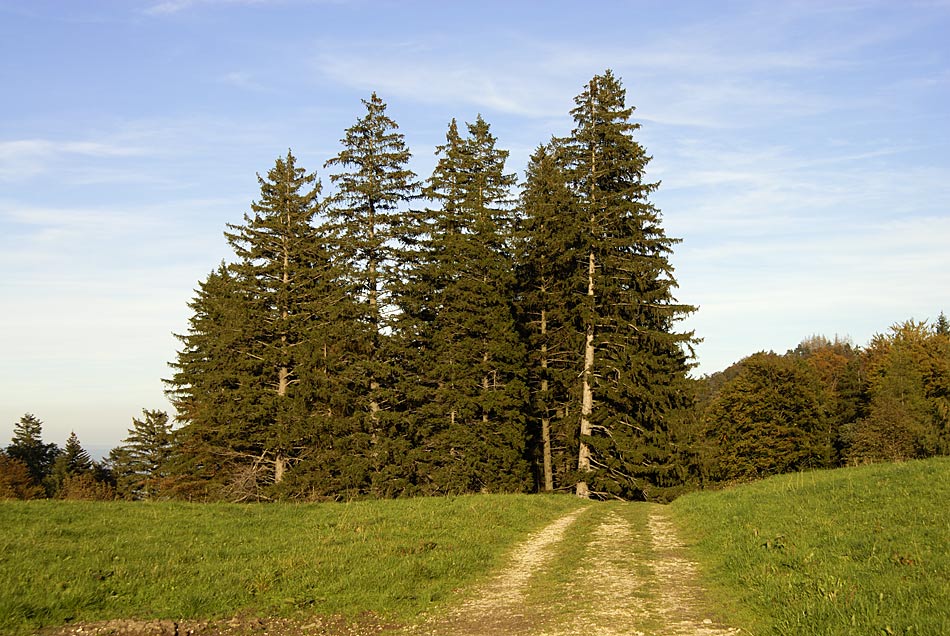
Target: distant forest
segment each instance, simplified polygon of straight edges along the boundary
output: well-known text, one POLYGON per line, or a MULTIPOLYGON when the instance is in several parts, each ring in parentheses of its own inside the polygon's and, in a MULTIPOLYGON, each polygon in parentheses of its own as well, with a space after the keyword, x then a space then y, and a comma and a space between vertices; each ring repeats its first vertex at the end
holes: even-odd
POLYGON ((193 313, 166 386, 178 424, 161 411, 146 410, 104 462, 92 462, 74 433, 63 449, 42 441, 42 421, 25 414, 0 460, 0 498, 181 499, 202 501, 329 500, 486 492, 568 491, 587 497, 666 501, 685 491, 751 480, 783 472, 950 454, 950 325, 943 314, 932 324, 912 320, 892 327, 863 347, 814 335, 786 354, 757 353, 710 377, 689 378, 696 336, 677 327, 696 308, 678 301, 670 257, 679 240, 665 235, 660 212, 649 201, 658 184, 646 179, 647 156, 620 80, 609 71, 593 77, 575 101, 571 136, 551 139, 533 153, 520 189, 486 120, 449 124, 433 173, 422 181, 408 167, 411 152, 377 95, 363 101, 365 113, 343 133, 338 154, 327 161, 328 189, 288 151, 260 180, 260 195, 241 220, 224 231, 235 258, 216 266, 199 285, 189 306, 193 313))

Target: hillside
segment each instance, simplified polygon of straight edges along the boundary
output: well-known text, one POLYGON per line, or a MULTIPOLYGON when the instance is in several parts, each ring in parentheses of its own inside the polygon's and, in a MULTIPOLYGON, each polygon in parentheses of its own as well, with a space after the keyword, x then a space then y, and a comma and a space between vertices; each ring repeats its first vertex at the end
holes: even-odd
POLYGON ((694 493, 677 500, 671 507, 675 519, 685 528, 691 547, 715 583, 717 596, 756 634, 828 635, 833 634, 949 634, 950 626, 950 457, 929 460, 786 475, 719 492, 694 493))

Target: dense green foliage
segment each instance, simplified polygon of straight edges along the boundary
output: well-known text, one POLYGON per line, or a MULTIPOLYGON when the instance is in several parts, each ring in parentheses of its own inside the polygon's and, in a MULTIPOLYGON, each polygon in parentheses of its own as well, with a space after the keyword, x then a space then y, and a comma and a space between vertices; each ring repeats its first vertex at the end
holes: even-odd
POLYGON ((695 309, 675 301, 673 270, 668 258, 676 241, 664 235, 659 212, 648 200, 658 185, 647 180, 648 155, 634 137, 639 125, 631 121, 632 111, 619 80, 609 71, 592 79, 571 112, 576 126, 569 138, 555 139, 532 156, 522 199, 521 318, 530 354, 534 421, 539 422, 539 449, 545 490, 576 487, 579 494, 639 499, 658 496, 678 479, 669 477, 674 456, 668 423, 691 404, 690 387, 686 379, 693 334, 675 332, 676 322, 695 309))
POLYGON ((659 184, 647 181, 646 169, 650 158, 633 136, 640 126, 630 120, 633 108, 626 105, 625 91, 611 71, 593 78, 576 100, 572 113, 576 126, 571 137, 563 141, 565 168, 581 212, 572 220, 582 225, 578 260, 587 266, 587 287, 582 302, 575 301, 579 323, 586 335, 588 351, 579 370, 593 403, 588 407, 582 394, 580 482, 600 494, 625 498, 644 498, 652 488, 663 486, 671 457, 667 421, 672 412, 690 405, 690 397, 686 379, 693 333, 676 333, 676 322, 696 308, 677 303, 673 295, 676 284, 668 257, 678 240, 665 236, 659 211, 648 200, 659 184))
POLYGON ((234 264, 219 266, 200 287, 191 306, 194 312, 188 333, 179 337, 185 346, 172 366, 176 372, 166 383, 183 426, 176 434, 175 460, 170 466, 174 491, 189 497, 261 498, 262 492, 281 483, 288 468, 306 459, 322 433, 325 419, 339 413, 336 395, 342 380, 333 373, 346 353, 339 318, 350 307, 329 258, 324 241, 312 222, 319 209, 320 185, 315 176, 298 167, 290 151, 260 181, 261 195, 242 225, 230 225, 226 236, 238 259, 234 264))
POLYGON ((402 281, 408 218, 406 207, 417 195, 416 175, 406 167, 411 156, 395 121, 386 114, 386 104, 374 94, 363 103, 367 113, 344 132, 341 151, 324 165, 335 170, 329 177, 337 189, 326 201, 327 221, 322 231, 328 234, 335 264, 341 271, 348 308, 345 316, 330 317, 349 349, 344 368, 332 373, 345 382, 337 382, 338 396, 345 398, 348 421, 341 429, 339 417, 327 419, 324 445, 337 446, 337 452, 321 453, 320 462, 340 465, 340 479, 309 486, 330 496, 353 495, 393 496, 407 491, 411 480, 409 429, 403 413, 403 398, 397 388, 403 356, 392 337, 394 290, 402 281))
POLYGON ((345 132, 340 153, 325 163, 335 190, 321 203, 317 178, 297 166, 290 152, 260 181, 261 195, 242 225, 230 225, 226 235, 237 260, 211 273, 190 305, 194 314, 167 387, 181 422, 167 467, 167 495, 201 499, 340 498, 572 489, 579 481, 600 497, 642 498, 662 485, 671 456, 665 418, 688 405, 686 375, 691 335, 674 333, 674 322, 693 308, 675 303, 669 254, 676 240, 667 238, 648 196, 657 187, 644 179, 648 156, 633 136, 636 131, 620 82, 609 72, 593 79, 573 112, 577 126, 570 137, 552 142, 548 159, 538 158, 520 207, 513 192, 517 177, 506 171, 507 156, 481 115, 462 132, 452 120, 434 170, 421 189, 408 169, 409 151, 378 96, 363 101, 367 113, 345 132), (539 311, 553 328, 537 334, 539 311), (409 208, 419 198, 426 200, 422 209, 409 208), (596 351, 589 366, 587 345, 596 351))
POLYGON ((173 447, 173 438, 172 427, 167 414, 161 411, 145 409, 142 419, 134 418, 127 438, 109 453, 110 464, 116 481, 116 492, 119 497, 130 499, 149 499, 158 497, 168 488, 167 473, 173 447))
POLYGON ((37 484, 42 484, 50 475, 53 465, 61 451, 57 445, 52 443, 45 443, 42 438, 42 421, 32 414, 26 413, 14 426, 14 435, 10 445, 6 449, 6 453, 10 458, 20 461, 28 470, 31 480, 37 484))
POLYGON ((773 354, 757 354, 745 360, 733 379, 718 392, 707 409, 708 426, 705 432, 709 443, 718 449, 712 456, 712 465, 707 467, 709 479, 718 480, 744 480, 828 465, 831 452, 831 441, 817 382, 808 373, 807 364, 799 358, 777 356, 773 354))
POLYGON ((546 492, 572 482, 576 474, 578 447, 578 409, 574 407, 579 398, 577 352, 584 348, 584 335, 578 330, 577 299, 586 293, 587 276, 577 264, 584 246, 584 226, 573 221, 580 216, 580 204, 570 187, 559 157, 558 143, 555 139, 549 145, 539 147, 529 162, 521 201, 522 219, 519 245, 522 251, 518 259, 519 321, 527 348, 529 379, 532 397, 530 413, 535 434, 535 461, 541 468, 540 484, 546 492))
POLYGON ((527 489, 525 353, 516 325, 513 305, 514 277, 510 262, 514 215, 510 203, 514 175, 504 173, 508 152, 497 149, 488 124, 480 117, 468 127, 468 137, 461 137, 454 119, 450 124, 445 144, 437 149, 439 160, 423 194, 435 205, 426 212, 416 264, 407 271, 416 283, 410 292, 422 302, 416 307, 418 323, 428 322, 417 338, 427 357, 418 364, 418 408, 415 415, 421 448, 417 456, 421 491, 428 493, 451 493, 481 491, 518 492, 527 489))
POLYGON ((797 348, 781 356, 771 353, 759 353, 742 360, 723 372, 698 380, 698 401, 685 443, 691 447, 689 480, 701 485, 750 480, 776 474, 812 468, 827 468, 873 462, 897 461, 950 454, 950 337, 942 326, 942 316, 933 326, 912 320, 894 326, 886 333, 877 335, 862 349, 841 340, 831 341, 818 335, 802 342, 797 348))
POLYGON ((352 616, 369 611, 388 619, 408 619, 450 598, 452 593, 497 565, 514 542, 581 503, 564 497, 489 496, 347 503, 257 505, 101 502, 4 502, 0 508, 0 633, 29 634, 44 625, 129 617, 182 619, 230 617, 242 612, 268 616, 293 616, 298 613, 352 616))
POLYGON ((946 502, 950 497, 950 459, 937 459, 781 476, 721 492, 689 494, 672 504, 673 513, 688 527, 693 546, 717 586, 721 602, 730 607, 748 632, 763 635, 785 635, 950 634, 950 554, 946 549, 950 542, 946 502))

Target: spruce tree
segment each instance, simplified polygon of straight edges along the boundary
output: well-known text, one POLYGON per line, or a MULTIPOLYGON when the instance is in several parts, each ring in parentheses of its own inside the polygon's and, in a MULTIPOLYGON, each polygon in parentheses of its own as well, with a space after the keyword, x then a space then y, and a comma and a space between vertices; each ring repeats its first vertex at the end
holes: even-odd
POLYGON ((70 478, 92 473, 93 463, 89 454, 83 449, 76 433, 72 431, 61 452, 54 462, 49 479, 51 492, 58 496, 63 496, 65 483, 70 478))
POLYGON ((945 313, 941 311, 936 322, 935 323, 933 328, 935 334, 942 336, 950 336, 950 322, 945 313))
POLYGON ((171 475, 169 486, 177 496, 190 499, 206 499, 226 483, 245 457, 255 450, 243 443, 245 433, 240 425, 246 420, 243 411, 247 402, 243 396, 245 390, 254 385, 259 372, 257 361, 243 352, 251 350, 250 335, 245 328, 245 311, 235 277, 223 262, 200 283, 189 306, 192 312, 187 333, 176 336, 183 345, 171 367, 175 370, 173 376, 165 381, 169 398, 177 412, 177 420, 184 425, 174 433, 176 454, 169 467, 171 475))
POLYGON ((420 381, 428 390, 428 399, 420 403, 417 415, 419 442, 418 462, 422 467, 421 488, 424 492, 517 491, 525 489, 527 481, 525 418, 526 400, 524 349, 517 332, 512 303, 514 288, 511 190, 516 178, 504 172, 508 151, 497 149, 488 124, 479 116, 463 139, 454 120, 449 126, 445 144, 436 149, 440 159, 423 193, 433 204, 415 271, 409 272, 409 278, 420 282, 415 291, 430 319, 425 346, 427 357, 420 381))
POLYGON ((541 472, 540 486, 548 492, 568 482, 576 470, 577 450, 577 409, 572 407, 577 389, 575 380, 580 374, 576 352, 581 350, 582 343, 576 328, 577 302, 586 289, 586 276, 579 265, 583 260, 583 234, 576 221, 580 212, 577 198, 569 187, 563 164, 563 153, 555 139, 549 145, 539 147, 532 156, 526 172, 526 181, 521 200, 523 219, 520 231, 519 299, 520 319, 528 348, 536 456, 540 455, 541 472))
POLYGON ((400 283, 400 242, 407 234, 408 203, 417 197, 418 187, 414 173, 407 166, 411 156, 395 121, 386 114, 386 105, 374 92, 368 100, 362 100, 367 113, 345 132, 340 153, 326 162, 325 167, 335 169, 330 178, 336 189, 327 202, 328 229, 332 237, 334 251, 354 303, 353 318, 347 328, 355 352, 350 366, 364 379, 354 390, 360 397, 356 413, 366 444, 351 446, 352 461, 365 464, 369 471, 367 488, 375 495, 393 495, 409 487, 404 475, 410 469, 406 462, 409 442, 405 417, 397 412, 401 399, 395 392, 400 353, 390 342, 393 288, 400 283))
POLYGON ((217 270, 201 288, 192 306, 195 311, 188 334, 180 337, 185 345, 173 367, 178 371, 169 382, 169 392, 182 420, 179 464, 192 467, 186 473, 203 472, 205 477, 231 484, 229 499, 260 498, 262 486, 281 483, 286 472, 312 442, 312 414, 317 387, 301 378, 309 373, 315 350, 326 344, 326 316, 337 308, 342 296, 323 240, 312 222, 319 209, 320 184, 315 176, 298 167, 290 151, 263 177, 258 177, 262 193, 240 225, 229 224, 225 235, 239 260, 217 270))
POLYGON ((54 463, 61 451, 55 443, 44 443, 42 439, 42 421, 32 414, 26 413, 14 426, 14 435, 6 451, 10 457, 21 461, 27 466, 31 477, 36 485, 42 485, 51 472, 54 463))
MULTIPOLYGON (((445 410, 441 394, 447 384, 440 379, 444 366, 453 366, 454 360, 445 360, 443 349, 435 346, 435 325, 444 303, 444 291, 454 272, 454 250, 462 225, 463 178, 461 171, 465 149, 456 121, 452 119, 446 135, 446 143, 437 147, 435 153, 439 158, 433 176, 427 181, 421 195, 434 206, 407 215, 400 231, 399 279, 394 281, 393 302, 395 306, 392 342, 399 355, 402 371, 397 377, 398 392, 402 399, 410 442, 413 491, 429 495, 447 491, 449 481, 437 475, 437 467, 445 464, 437 434, 445 427, 441 415, 445 410), (432 186, 437 179, 439 188, 432 186)), ((454 492, 463 492, 465 487, 456 487, 454 492)))
POLYGON ((152 499, 166 490, 168 473, 173 450, 173 431, 168 416, 164 411, 143 409, 143 417, 132 419, 132 428, 128 429, 128 435, 120 445, 110 451, 109 459, 116 481, 116 491, 120 497, 134 499, 152 499))
POLYGON ((80 473, 88 471, 92 469, 92 461, 88 453, 82 447, 77 435, 72 431, 67 440, 62 453, 57 461, 62 463, 65 467, 67 473, 80 473))
POLYGON ((325 254, 320 252, 320 242, 312 221, 319 208, 320 185, 315 175, 297 167, 295 158, 289 151, 285 159, 279 159, 265 178, 257 177, 261 187, 261 199, 251 206, 253 216, 245 215, 244 225, 231 225, 225 234, 239 260, 231 268, 236 274, 251 323, 250 330, 255 336, 247 355, 259 361, 261 373, 253 421, 259 422, 252 438, 263 456, 272 460, 274 482, 279 484, 300 440, 305 436, 307 408, 305 391, 298 390, 299 349, 310 344, 308 337, 312 321, 310 302, 315 281, 322 273, 325 254))
POLYGON ((669 257, 677 240, 664 235, 660 212, 648 199, 659 185, 646 180, 646 168, 650 158, 633 136, 640 126, 630 120, 634 108, 626 106, 626 94, 619 80, 609 70, 591 80, 571 111, 576 126, 566 144, 572 186, 580 200, 585 238, 586 293, 580 314, 585 338, 581 372, 581 412, 577 494, 586 497, 592 488, 598 495, 641 499, 667 469, 671 452, 665 433, 667 413, 688 403, 689 398, 685 375, 693 334, 675 332, 675 322, 695 309, 677 302, 672 293, 676 285, 669 257))

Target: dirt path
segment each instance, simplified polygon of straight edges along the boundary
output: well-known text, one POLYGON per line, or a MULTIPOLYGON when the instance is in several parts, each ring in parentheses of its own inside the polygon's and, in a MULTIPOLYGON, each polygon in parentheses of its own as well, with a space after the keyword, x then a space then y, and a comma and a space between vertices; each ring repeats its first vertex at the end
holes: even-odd
POLYGON ((661 506, 643 505, 621 508, 596 504, 562 517, 518 546, 505 569, 476 589, 467 600, 441 618, 412 631, 430 636, 488 636, 495 635, 558 636, 735 636, 742 632, 715 623, 709 616, 705 593, 697 582, 696 566, 688 559, 685 548, 661 506), (579 556, 574 563, 558 562, 557 554, 579 556), (558 590, 543 589, 544 581, 557 580, 558 590), (561 545, 565 540, 581 543, 579 548, 561 545), (583 527, 567 538, 568 530, 575 524, 583 527))

